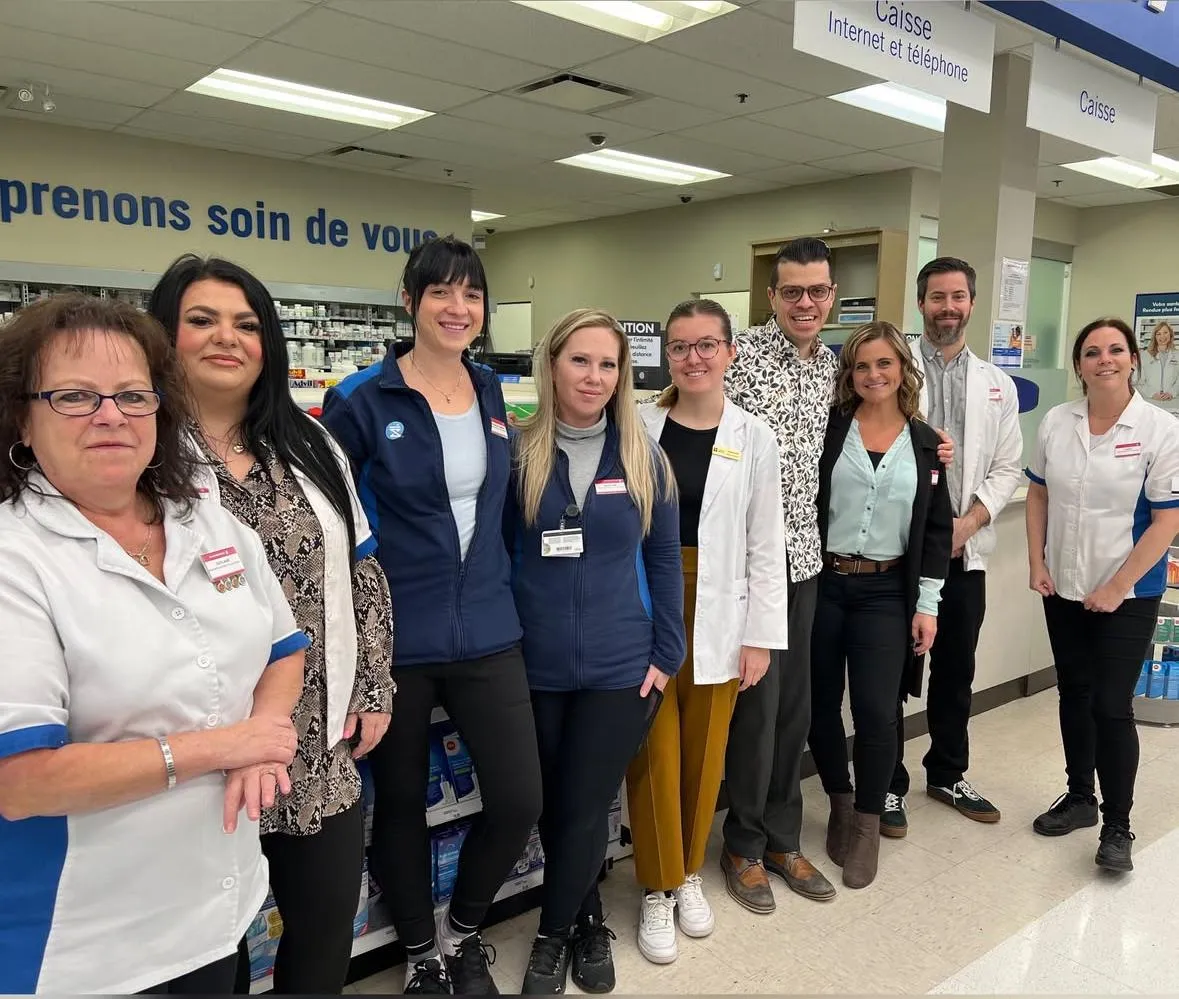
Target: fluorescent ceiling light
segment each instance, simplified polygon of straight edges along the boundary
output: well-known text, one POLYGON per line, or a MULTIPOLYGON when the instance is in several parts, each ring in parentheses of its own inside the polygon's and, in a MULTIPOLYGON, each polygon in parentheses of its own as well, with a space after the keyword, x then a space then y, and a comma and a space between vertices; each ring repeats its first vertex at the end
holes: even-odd
POLYGON ((945 100, 895 83, 881 83, 830 96, 832 100, 939 132, 944 132, 946 105, 945 100))
POLYGON ((185 89, 189 92, 289 112, 366 126, 376 129, 392 129, 432 116, 430 112, 373 99, 233 70, 219 69, 185 89))
POLYGON ((495 213, 471 210, 471 220, 474 222, 483 222, 504 217, 504 215, 495 213))
POLYGON ((600 150, 561 159, 558 163, 585 168, 615 175, 674 185, 692 184, 727 177, 731 175, 704 168, 662 160, 616 150, 600 150))
POLYGON ((648 42, 737 9, 736 5, 725 0, 596 0, 514 0, 520 5, 641 42, 648 42))
POLYGON ((1154 153, 1149 166, 1121 157, 1107 157, 1061 165, 1065 168, 1134 189, 1148 189, 1179 184, 1179 162, 1154 153))

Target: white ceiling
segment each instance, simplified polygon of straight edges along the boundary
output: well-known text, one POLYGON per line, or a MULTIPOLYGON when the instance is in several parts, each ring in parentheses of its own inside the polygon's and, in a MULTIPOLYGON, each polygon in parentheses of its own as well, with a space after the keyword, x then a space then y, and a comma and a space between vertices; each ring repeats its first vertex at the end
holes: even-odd
MULTIPOLYGON (((875 81, 866 76, 794 51, 791 0, 737 0, 742 9, 644 45, 501 0, 84 0, 0 0, 0 85, 47 82, 58 110, 37 120, 294 160, 341 165, 327 154, 346 144, 412 158, 350 167, 472 188, 475 208, 508 216, 487 224, 505 231, 674 205, 684 193, 703 200, 909 167, 941 168, 940 135, 826 100, 825 96, 875 81), (219 66, 335 89, 430 110, 434 116, 390 133, 185 93, 185 88, 219 66), (608 146, 706 167, 734 175, 686 189, 615 177, 555 164, 553 160, 592 149, 587 133, 605 133, 608 146), (563 110, 511 95, 515 89, 565 71, 641 92, 642 99, 592 115, 563 110)), ((1095 153, 1045 135, 1041 145, 1040 196, 1083 207, 1161 198, 1061 169, 1055 165, 1095 153)), ((1161 152, 1179 159, 1179 97, 1157 87, 1161 95, 1156 143, 1161 152)), ((1042 36, 987 10, 997 24, 996 49, 1023 51, 1042 36)), ((0 115, 34 117, 0 108, 0 115)))

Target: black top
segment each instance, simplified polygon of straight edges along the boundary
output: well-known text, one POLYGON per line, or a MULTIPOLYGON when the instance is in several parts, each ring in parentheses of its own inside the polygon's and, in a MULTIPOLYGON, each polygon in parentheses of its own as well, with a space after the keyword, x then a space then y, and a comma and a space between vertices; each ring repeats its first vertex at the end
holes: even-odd
POLYGON ((698 528, 706 481, 718 428, 701 430, 684 427, 668 417, 660 438, 660 444, 670 461, 678 485, 681 546, 696 547, 698 543, 698 528))
POLYGON ((878 468, 881 461, 887 452, 867 450, 867 453, 873 465, 874 469, 878 468))

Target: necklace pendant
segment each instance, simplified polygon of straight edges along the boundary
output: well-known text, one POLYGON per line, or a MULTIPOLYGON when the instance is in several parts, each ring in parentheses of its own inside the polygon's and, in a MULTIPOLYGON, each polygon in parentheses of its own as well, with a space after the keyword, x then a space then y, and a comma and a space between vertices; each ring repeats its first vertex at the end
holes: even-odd
POLYGON ((132 556, 139 564, 145 568, 149 567, 150 557, 146 554, 137 554, 132 556))
POLYGON ((233 453, 239 455, 245 453, 245 445, 242 443, 235 443, 232 448, 233 453))

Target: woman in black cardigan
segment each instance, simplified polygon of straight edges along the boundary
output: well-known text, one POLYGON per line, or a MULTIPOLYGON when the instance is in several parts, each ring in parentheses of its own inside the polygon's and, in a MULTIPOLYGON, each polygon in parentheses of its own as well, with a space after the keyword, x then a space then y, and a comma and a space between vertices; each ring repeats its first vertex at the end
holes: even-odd
POLYGON ((920 694, 923 658, 935 638, 937 605, 952 551, 952 513, 945 472, 938 458, 939 435, 916 416, 921 379, 902 334, 888 322, 876 322, 858 328, 843 346, 820 467, 818 516, 824 556, 812 642, 812 717, 809 744, 831 805, 826 852, 843 870, 843 883, 850 888, 865 888, 876 877, 879 849, 879 823, 896 756, 896 692, 920 694), (850 777, 842 710, 846 676, 854 725, 855 791, 850 777))

